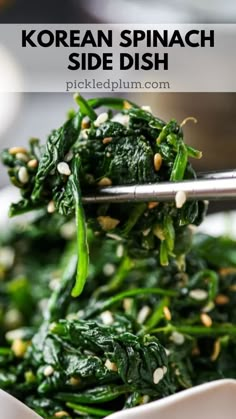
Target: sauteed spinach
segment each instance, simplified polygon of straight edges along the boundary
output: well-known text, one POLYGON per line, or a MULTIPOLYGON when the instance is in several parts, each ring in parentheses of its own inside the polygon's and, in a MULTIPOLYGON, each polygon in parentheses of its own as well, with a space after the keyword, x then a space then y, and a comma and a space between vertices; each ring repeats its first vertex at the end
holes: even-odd
POLYGON ((200 157, 200 153, 184 144, 182 128, 174 120, 167 124, 152 115, 149 109, 143 109, 121 99, 106 98, 86 100, 77 95, 76 100, 80 106, 79 112, 70 112, 67 122, 51 134, 45 146, 32 139, 28 150, 17 146, 2 153, 3 162, 9 167, 10 180, 21 190, 22 200, 11 206, 11 216, 36 209, 35 220, 23 226, 16 226, 0 238, 0 387, 11 393, 28 405, 44 418, 89 418, 104 417, 115 411, 143 404, 206 381, 224 377, 236 378, 235 350, 236 336, 236 242, 226 238, 216 239, 200 234, 192 236, 189 224, 198 224, 204 215, 205 205, 201 202, 185 202, 180 209, 173 203, 90 205, 82 206, 81 196, 99 186, 184 179, 196 176, 187 157, 200 157), (94 110, 100 106, 107 106, 109 110, 97 116, 94 110), (112 109, 118 110, 119 114, 114 115, 112 109))
POLYGON ((170 258, 177 258, 180 264, 183 263, 183 257, 190 247, 191 235, 188 230, 188 224, 199 224, 204 216, 205 206, 203 202, 182 202, 177 209, 175 203, 161 203, 153 202, 137 204, 87 205, 85 218, 81 200, 82 195, 97 187, 113 185, 136 184, 169 180, 174 181, 197 177, 188 159, 189 157, 200 158, 202 153, 184 144, 182 127, 174 120, 165 123, 150 112, 122 99, 103 98, 86 100, 77 94, 75 98, 79 106, 79 111, 69 113, 69 118, 62 127, 52 132, 44 147, 37 140, 32 138, 28 151, 18 146, 5 150, 2 154, 3 163, 9 167, 10 181, 21 190, 22 197, 21 201, 11 206, 10 212, 11 216, 35 209, 47 207, 49 213, 56 211, 69 219, 76 215, 78 245, 78 266, 76 282, 72 292, 73 296, 77 296, 82 292, 88 273, 88 251, 85 221, 99 234, 118 237, 125 242, 128 253, 146 257, 150 252, 158 255, 161 265, 167 265, 170 258), (102 106, 108 108, 107 112, 97 114, 94 110, 102 106), (112 109, 118 110, 122 113, 114 115, 112 109))
MULTIPOLYGON (((236 242, 224 238, 215 239, 201 234, 194 236, 193 246, 186 258, 186 272, 181 272, 173 259, 167 267, 161 267, 155 256, 135 260, 126 254, 124 244, 96 236, 89 229, 88 233, 90 252, 90 273, 82 295, 75 299, 70 295, 76 273, 76 238, 72 236, 64 238, 65 230, 55 227, 55 254, 48 255, 49 261, 44 260, 44 267, 27 252, 15 258, 12 266, 2 275, 1 292, 2 322, 5 334, 1 333, 0 362, 0 386, 27 404, 45 418, 61 417, 76 418, 83 414, 87 417, 103 417, 114 411, 142 404, 206 381, 226 377, 236 378, 235 352, 236 336, 235 318, 236 286, 236 242), (35 299, 29 305, 29 293, 15 294, 23 299, 20 306, 14 296, 3 291, 12 289, 21 277, 17 275, 20 267, 26 270, 30 293, 35 299), (16 309, 21 314, 16 325, 8 322, 10 309, 16 309), (23 313, 27 307, 27 317, 23 313)), ((44 216, 33 223, 21 234, 20 243, 24 242, 27 250, 27 241, 33 249, 45 249, 46 239, 53 250, 53 241, 48 237, 47 222, 44 216)), ((19 232, 15 231, 4 243, 0 250, 18 248, 19 232)))

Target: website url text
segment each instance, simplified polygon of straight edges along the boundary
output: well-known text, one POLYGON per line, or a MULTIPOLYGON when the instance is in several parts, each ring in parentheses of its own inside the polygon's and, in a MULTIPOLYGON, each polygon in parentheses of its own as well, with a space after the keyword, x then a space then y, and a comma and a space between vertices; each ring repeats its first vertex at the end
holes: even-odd
POLYGON ((88 90, 92 91, 97 90, 114 92, 116 91, 137 90, 141 91, 150 90, 156 90, 171 89, 170 82, 168 81, 126 81, 121 79, 115 80, 107 79, 104 81, 98 81, 95 79, 88 79, 86 78, 82 80, 66 81, 65 84, 65 88, 66 92, 76 91, 79 89, 80 91, 84 90, 88 90))

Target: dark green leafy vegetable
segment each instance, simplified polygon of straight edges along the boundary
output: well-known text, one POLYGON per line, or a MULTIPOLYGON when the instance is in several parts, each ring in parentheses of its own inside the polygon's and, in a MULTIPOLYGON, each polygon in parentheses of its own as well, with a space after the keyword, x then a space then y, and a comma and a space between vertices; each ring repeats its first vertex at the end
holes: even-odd
MULTIPOLYGON (((71 113, 69 118, 62 127, 52 132, 44 147, 37 144, 25 151, 25 159, 20 160, 16 149, 5 150, 2 154, 2 160, 9 168, 9 175, 12 183, 21 189, 22 199, 19 203, 13 204, 10 211, 11 216, 34 209, 47 207, 50 213, 55 210, 69 219, 75 212, 77 223, 78 253, 78 271, 72 296, 77 296, 82 292, 88 272, 88 249, 86 237, 85 218, 81 200, 83 193, 100 186, 115 184, 136 184, 169 180, 175 181, 195 177, 195 173, 188 161, 189 156, 196 158, 201 157, 201 153, 185 145, 181 126, 173 119, 167 124, 150 113, 122 99, 103 98, 86 100, 79 95, 75 95, 80 111, 71 113), (108 106, 108 111, 99 115, 93 109, 102 106, 108 106), (112 108, 121 112, 114 116, 112 108)), ((138 252, 144 256, 150 253, 159 254, 161 265, 168 265, 170 257, 175 258, 181 263, 184 255, 189 248, 190 234, 188 244, 182 238, 189 224, 199 224, 204 214, 204 204, 200 202, 186 203, 178 210, 173 203, 152 203, 140 204, 89 205, 86 209, 86 218, 89 225, 101 234, 118 236, 126 242, 128 253, 133 254, 138 252), (180 241, 186 245, 181 248, 175 245, 180 241)))
POLYGON ((78 113, 72 112, 63 127, 53 132, 43 148, 36 139, 31 140, 29 150, 10 149, 3 152, 3 160, 8 167, 11 180, 22 191, 22 200, 12 206, 11 215, 41 207, 34 221, 27 225, 17 227, 0 237, 0 386, 24 402, 44 418, 102 418, 113 412, 153 401, 200 383, 225 377, 236 378, 236 242, 227 238, 214 238, 200 234, 194 236, 192 248, 189 224, 200 222, 205 210, 203 202, 187 202, 178 210, 173 203, 158 204, 148 203, 133 205, 93 205, 82 207, 81 198, 85 192, 106 183, 116 184, 154 182, 196 177, 187 157, 200 158, 199 152, 184 144, 181 127, 173 120, 166 124, 148 112, 120 99, 104 98, 86 100, 77 96, 80 109, 78 113), (101 106, 109 106, 105 122, 98 124, 95 109, 101 106), (118 110, 123 113, 113 118, 110 108, 118 110), (59 163, 69 163, 62 167, 63 174, 58 169, 59 163), (88 263, 88 245, 90 253, 90 263, 88 263), (80 298, 72 298, 80 293, 80 298))
MULTIPOLYGON (((82 297, 76 301, 70 295, 76 273, 76 240, 69 244, 63 252, 60 264, 62 280, 59 287, 52 293, 48 307, 44 314, 44 322, 37 332, 21 328, 18 338, 13 332, 11 348, 7 347, 3 337, 1 343, 5 346, 0 349, 0 385, 30 406, 45 418, 54 417, 57 412, 67 412, 67 418, 75 418, 83 412, 86 417, 102 417, 110 412, 144 403, 209 380, 225 377, 235 378, 236 304, 236 260, 221 265, 217 254, 215 260, 213 254, 209 261, 208 247, 213 239, 207 236, 196 235, 192 249, 186 259, 186 272, 180 272, 173 260, 167 267, 161 267, 155 257, 129 261, 124 252, 121 256, 120 243, 94 236, 88 233, 91 251, 90 274, 82 297), (19 346, 19 342, 28 342, 32 339, 28 347, 19 346), (17 350, 22 349, 21 357, 17 350)), ((225 259, 225 249, 233 256, 236 246, 235 242, 225 238, 214 239, 214 244, 225 259)), ((35 244, 39 239, 35 229, 40 229, 40 236, 45 237, 42 233, 43 220, 37 220, 30 228, 34 233, 35 244)), ((15 241, 15 235, 8 239, 8 246, 15 241)), ((29 233, 26 229, 24 239, 27 243, 29 233)), ((41 270, 38 266, 38 278, 41 270)))

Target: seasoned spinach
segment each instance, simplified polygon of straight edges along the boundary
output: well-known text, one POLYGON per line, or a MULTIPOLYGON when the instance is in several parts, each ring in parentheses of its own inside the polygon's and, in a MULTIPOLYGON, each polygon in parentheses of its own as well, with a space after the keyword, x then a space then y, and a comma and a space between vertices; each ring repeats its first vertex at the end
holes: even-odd
POLYGON ((62 127, 52 132, 44 146, 40 145, 35 139, 31 140, 29 151, 16 146, 2 152, 3 163, 9 167, 9 174, 11 182, 21 189, 22 200, 11 206, 10 212, 11 216, 39 208, 47 208, 49 213, 56 211, 68 218, 76 214, 78 247, 78 270, 72 294, 77 297, 82 291, 88 274, 88 250, 85 222, 99 235, 118 237, 126 243, 127 251, 130 255, 138 254, 145 257, 149 254, 155 254, 160 260, 161 265, 167 265, 170 258, 175 258, 183 265, 183 257, 190 247, 191 234, 185 234, 189 224, 199 224, 205 212, 204 202, 187 202, 180 208, 176 208, 175 203, 162 203, 152 202, 141 204, 88 205, 83 209, 81 199, 82 195, 102 186, 146 183, 148 182, 175 181, 196 177, 188 157, 200 158, 202 154, 184 143, 182 127, 174 120, 165 123, 150 112, 122 99, 103 98, 86 100, 77 94, 75 100, 79 106, 78 112, 70 112, 69 118, 62 127), (109 110, 98 115, 94 109, 105 105, 109 110), (113 109, 121 112, 114 114, 113 109))
MULTIPOLYGON (((44 277, 46 266, 54 272, 51 256, 44 267, 32 264, 38 283, 50 298, 41 320, 36 323, 33 316, 34 306, 27 307, 30 313, 20 328, 7 333, 7 342, 1 335, 0 360, 0 386, 30 406, 44 418, 55 417, 64 413, 63 417, 74 418, 83 413, 86 418, 103 417, 114 411, 142 404, 206 381, 227 377, 235 378, 236 316, 235 306, 236 272, 236 261, 232 258, 236 251, 236 242, 225 238, 214 239, 204 235, 195 235, 193 247, 186 258, 186 272, 180 272, 173 259, 167 267, 162 267, 154 256, 137 260, 127 255, 123 244, 97 236, 88 231, 91 256, 90 261, 90 274, 82 295, 78 300, 72 297, 71 292, 76 274, 77 250, 76 240, 72 239, 66 246, 59 229, 54 229, 58 239, 57 245, 60 269, 57 273, 61 279, 54 291, 48 290, 44 277), (223 255, 220 262, 218 254, 209 256, 209 247, 213 245, 223 255)), ((40 239, 43 248, 48 225, 44 217, 28 226, 21 238, 26 245, 29 240, 33 248, 40 239)), ((19 262, 27 267, 28 254, 27 250, 19 261, 15 260, 11 268, 13 273, 19 262)), ((14 232, 13 236, 6 238, 3 247, 15 245, 18 232, 14 232)), ((29 297, 25 294, 21 297, 25 303, 17 309, 23 313, 29 297)), ((31 275, 29 284, 34 287, 34 276, 31 275)), ((10 294, 7 305, 15 303, 10 294)), ((10 270, 6 282, 11 282, 10 270)), ((6 309, 2 315, 7 316, 6 309)))
POLYGON ((37 209, 34 220, 0 235, 0 386, 24 402, 45 419, 60 417, 71 419, 104 417, 115 411, 141 405, 203 382, 225 377, 236 378, 236 242, 227 238, 214 238, 200 234, 192 236, 189 224, 199 224, 205 212, 204 202, 187 202, 180 208, 176 208, 175 203, 156 203, 97 205, 82 206, 82 196, 101 186, 113 184, 138 184, 148 182, 174 181, 196 177, 188 157, 200 158, 201 153, 185 144, 181 127, 173 119, 167 124, 148 111, 122 99, 104 98, 86 100, 78 95, 79 112, 71 112, 65 124, 49 136, 46 145, 41 145, 37 139, 31 139, 28 150, 18 146, 2 152, 2 160, 9 168, 11 182, 21 189, 22 200, 11 206, 10 214, 15 215, 37 209), (107 107, 108 111, 99 115, 94 111, 101 106, 107 107))

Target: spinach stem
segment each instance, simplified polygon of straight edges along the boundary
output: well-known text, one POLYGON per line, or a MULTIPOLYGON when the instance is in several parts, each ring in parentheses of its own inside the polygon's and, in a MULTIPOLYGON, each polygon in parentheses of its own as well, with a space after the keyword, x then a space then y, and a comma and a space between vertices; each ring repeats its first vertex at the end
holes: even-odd
POLYGON ((137 289, 133 289, 126 291, 122 292, 113 297, 111 297, 104 301, 97 301, 96 303, 96 300, 92 299, 90 304, 89 305, 90 309, 88 309, 85 313, 84 319, 86 319, 109 308, 113 305, 121 301, 125 298, 132 297, 134 297, 138 295, 161 295, 170 297, 174 297, 178 295, 179 294, 175 291, 171 290, 167 290, 159 288, 135 288, 137 289))
POLYGON ((85 116, 88 116, 92 121, 96 119, 97 118, 97 114, 89 104, 87 100, 80 95, 81 94, 77 93, 74 95, 74 99, 80 108, 80 112, 85 116))
POLYGON ((230 325, 226 325, 228 324, 218 326, 210 327, 209 328, 204 326, 176 326, 172 324, 167 324, 169 325, 162 327, 153 329, 149 332, 152 334, 161 333, 169 334, 175 331, 184 334, 188 334, 194 336, 204 336, 215 337, 219 336, 226 335, 236 336, 236 326, 230 325))
POLYGON ((95 109, 99 107, 104 106, 112 108, 118 110, 124 110, 126 105, 126 104, 130 104, 132 107, 137 108, 138 108, 138 105, 130 101, 127 101, 127 99, 121 98, 114 98, 108 97, 104 97, 102 98, 98 98, 88 99, 88 101, 87 101, 90 106, 95 109))
POLYGON ((82 413, 82 415, 85 413, 99 417, 103 417, 111 414, 115 412, 114 411, 96 408, 88 406, 85 406, 73 403, 67 402, 69 403, 66 403, 67 406, 79 413, 82 413))
POLYGON ((84 210, 82 204, 81 194, 79 182, 79 176, 78 174, 80 166, 80 160, 78 156, 75 159, 74 165, 75 169, 74 174, 70 175, 69 181, 70 181, 75 203, 76 226, 77 230, 77 245, 78 263, 76 281, 74 288, 72 290, 72 296, 75 297, 79 296, 83 290, 88 275, 89 261, 89 251, 87 237, 87 230, 86 226, 84 210))

